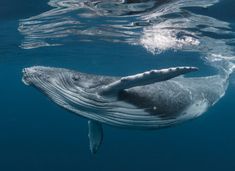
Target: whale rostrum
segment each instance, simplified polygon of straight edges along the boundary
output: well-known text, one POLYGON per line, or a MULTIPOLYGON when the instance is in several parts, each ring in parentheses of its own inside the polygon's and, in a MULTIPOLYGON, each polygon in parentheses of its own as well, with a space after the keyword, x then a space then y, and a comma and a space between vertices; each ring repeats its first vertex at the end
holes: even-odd
POLYGON ((227 81, 222 79, 220 75, 216 75, 204 77, 177 77, 181 75, 198 70, 196 67, 178 67, 156 70, 152 70, 134 75, 122 77, 106 76, 100 75, 88 74, 66 69, 40 66, 35 66, 23 69, 23 82, 27 85, 31 85, 42 91, 45 94, 53 101, 60 106, 79 115, 88 119, 88 135, 90 143, 90 149, 92 153, 96 153, 101 145, 103 138, 103 131, 102 124, 106 124, 119 127, 141 129, 157 129, 171 126, 184 121, 198 117, 222 97, 227 86, 227 81))

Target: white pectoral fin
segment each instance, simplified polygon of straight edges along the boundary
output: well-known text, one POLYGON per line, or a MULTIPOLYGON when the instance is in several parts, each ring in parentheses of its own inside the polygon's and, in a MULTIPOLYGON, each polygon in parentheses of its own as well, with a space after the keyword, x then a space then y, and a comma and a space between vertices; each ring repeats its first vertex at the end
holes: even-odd
POLYGON ((103 131, 102 124, 96 121, 90 120, 88 122, 88 134, 90 149, 92 153, 93 154, 97 153, 97 152, 99 148, 102 143, 103 137, 103 131))
POLYGON ((178 76, 184 74, 198 70, 198 68, 185 66, 186 67, 177 67, 164 69, 158 70, 152 70, 141 73, 134 75, 123 77, 121 79, 114 82, 104 87, 101 93, 105 94, 109 94, 116 93, 121 90, 131 88, 137 86, 142 86, 155 83, 156 82, 164 81, 178 76))

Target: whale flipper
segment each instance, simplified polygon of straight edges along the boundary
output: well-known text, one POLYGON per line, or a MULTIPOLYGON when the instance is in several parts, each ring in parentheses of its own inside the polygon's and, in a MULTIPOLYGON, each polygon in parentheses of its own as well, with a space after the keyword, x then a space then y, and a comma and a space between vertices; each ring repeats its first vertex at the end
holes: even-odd
POLYGON ((141 73, 134 75, 123 77, 120 79, 110 84, 105 86, 101 91, 102 94, 113 94, 118 92, 121 90, 122 90, 138 86, 143 86, 148 84, 152 84, 156 82, 165 81, 183 74, 199 70, 197 69, 199 68, 193 67, 183 66, 185 67, 176 67, 158 70, 152 70, 141 73))
POLYGON ((102 124, 96 121, 90 120, 88 122, 88 132, 89 132, 88 134, 90 149, 93 155, 94 154, 98 151, 98 150, 101 144, 102 144, 103 136, 103 131, 102 124))

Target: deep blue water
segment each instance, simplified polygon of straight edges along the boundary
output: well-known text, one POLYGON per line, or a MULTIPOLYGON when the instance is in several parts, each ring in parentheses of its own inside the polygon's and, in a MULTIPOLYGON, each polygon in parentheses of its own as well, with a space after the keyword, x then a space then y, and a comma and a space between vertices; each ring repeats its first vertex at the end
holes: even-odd
MULTIPOLYGON (((1 93, 0 132, 0 170, 6 171, 17 170, 41 170, 45 171, 76 170, 133 170, 137 171, 148 170, 221 170, 231 171, 235 169, 235 119, 234 112, 235 80, 234 72, 230 75, 228 88, 224 96, 211 108, 199 118, 170 128, 153 131, 140 131, 116 128, 104 125, 104 141, 100 150, 96 155, 90 154, 87 135, 87 120, 72 114, 57 106, 42 94, 34 89, 26 86, 21 82, 22 68, 37 65, 50 66, 67 68, 89 73, 120 76, 129 75, 151 69, 182 65, 190 65, 199 67, 200 71, 191 76, 201 76, 215 74, 217 68, 203 58, 200 53, 205 49, 204 54, 219 53, 210 47, 210 41, 204 43, 209 46, 196 51, 181 47, 174 47, 166 48, 161 46, 153 47, 142 43, 135 45, 124 37, 118 35, 119 42, 109 41, 116 39, 106 33, 96 36, 96 31, 89 36, 81 34, 77 35, 72 32, 64 37, 52 37, 61 34, 53 29, 48 34, 42 31, 49 29, 37 26, 33 28, 34 23, 26 24, 24 19, 38 15, 53 8, 44 1, 37 2, 30 0, 20 2, 11 0, 6 2, 0 2, 0 77, 1 81, 0 88, 1 93), (33 46, 39 39, 52 44, 61 44, 61 46, 33 46), (19 29, 21 23, 27 28, 26 33, 19 29), (108 40, 102 40, 106 35, 108 40), (27 37, 31 38, 26 44, 27 37), (77 39, 84 39, 84 41, 77 41, 77 39), (27 27, 34 29, 29 31, 27 27)), ((199 39, 206 36, 212 39, 216 50, 221 51, 221 55, 230 56, 229 62, 234 63, 235 27, 235 2, 231 0, 223 0, 207 8, 197 7, 183 7, 196 14, 210 17, 228 23, 229 29, 217 21, 211 26, 220 30, 214 32, 209 29, 200 33, 199 39), (223 39, 226 44, 224 48, 215 42, 223 39)), ((135 17, 125 17, 126 13, 118 19, 117 14, 104 14, 105 18, 99 17, 90 19, 88 24, 84 18, 75 17, 74 11, 58 15, 64 17, 74 20, 85 20, 83 30, 87 30, 94 25, 104 22, 109 16, 113 20, 125 20, 126 24, 139 20, 135 17)), ((129 30, 138 35, 133 37, 129 33, 127 37, 133 40, 137 40, 144 29, 143 27, 129 30)), ((50 24, 57 19, 46 18, 45 22, 50 24)), ((65 30, 72 28, 74 23, 65 26, 65 30)), ((192 28, 194 32, 200 32, 199 27, 192 28)), ((111 34, 118 30, 110 30, 111 34)), ((75 27, 73 31, 81 28, 75 27)), ((30 21, 39 19, 31 18, 30 21)), ((144 14, 139 13, 137 17, 144 14)), ((156 25, 162 23, 158 21, 156 25)))

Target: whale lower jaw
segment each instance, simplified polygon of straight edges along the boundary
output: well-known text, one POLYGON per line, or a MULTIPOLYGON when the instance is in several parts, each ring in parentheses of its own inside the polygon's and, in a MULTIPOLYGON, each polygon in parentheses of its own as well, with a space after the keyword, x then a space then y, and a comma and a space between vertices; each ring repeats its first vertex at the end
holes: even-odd
POLYGON ((25 85, 29 86, 30 84, 30 82, 28 78, 28 71, 29 73, 28 69, 29 70, 28 68, 24 68, 22 71, 23 74, 22 81, 25 85))
POLYGON ((27 82, 27 80, 23 78, 22 77, 22 81, 25 85, 29 86, 30 84, 31 83, 27 82))
POLYGON ((33 84, 34 81, 40 79, 44 79, 44 81, 46 81, 45 76, 45 71, 48 72, 52 71, 54 69, 50 67, 36 66, 31 66, 33 67, 24 68, 22 71, 23 76, 22 77, 22 81, 25 85, 29 86, 29 85, 33 84))

